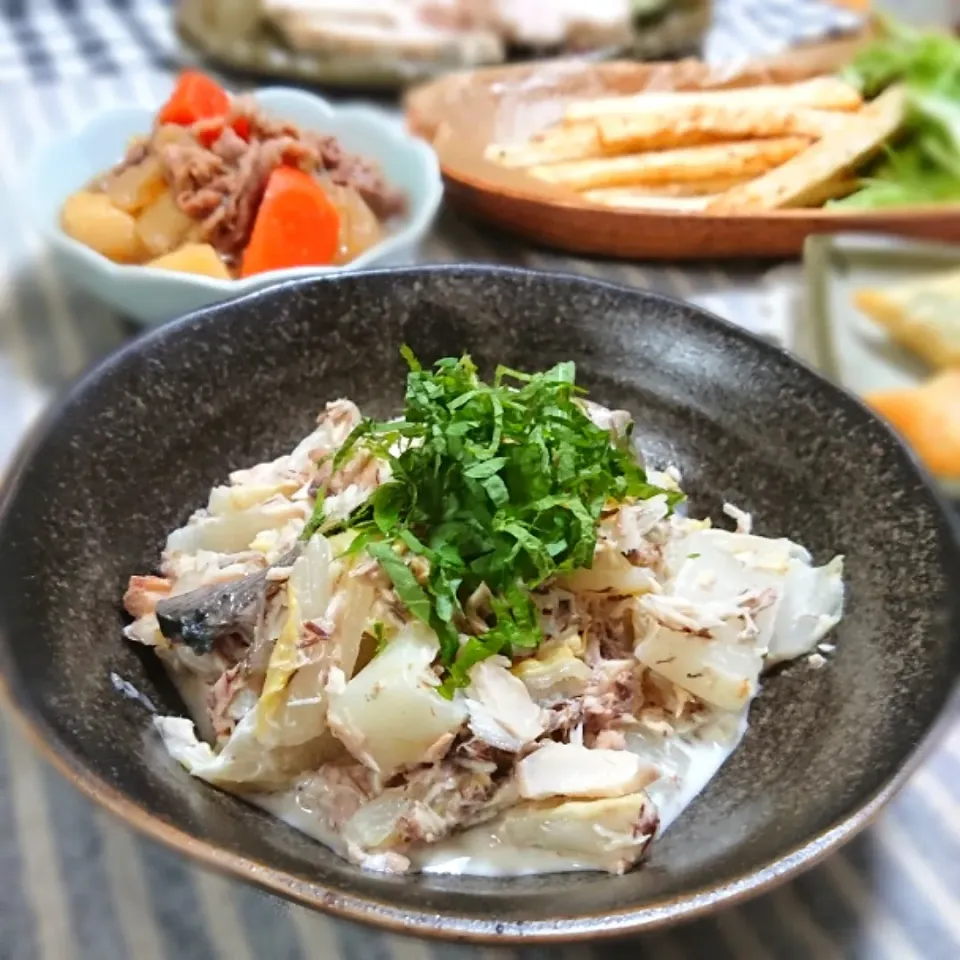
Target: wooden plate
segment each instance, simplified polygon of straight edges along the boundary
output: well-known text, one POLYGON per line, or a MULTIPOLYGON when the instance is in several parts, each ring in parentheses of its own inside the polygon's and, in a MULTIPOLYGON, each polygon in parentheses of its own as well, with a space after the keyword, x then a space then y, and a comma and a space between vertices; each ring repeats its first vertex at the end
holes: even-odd
POLYGON ((454 75, 412 91, 405 102, 410 128, 432 142, 440 160, 450 202, 471 216, 500 226, 527 239, 572 252, 630 258, 675 260, 723 257, 788 257, 800 254, 807 235, 850 230, 897 234, 916 238, 960 241, 960 205, 898 209, 894 211, 860 212, 817 209, 733 215, 693 212, 620 210, 590 205, 573 191, 539 182, 520 170, 508 170, 484 159, 483 150, 490 142, 516 140, 559 119, 566 104, 578 97, 672 89, 722 89, 767 82, 794 82, 836 70, 867 39, 866 35, 747 63, 722 75, 696 60, 650 64, 620 62, 590 65, 566 60, 543 66, 498 67, 454 75))

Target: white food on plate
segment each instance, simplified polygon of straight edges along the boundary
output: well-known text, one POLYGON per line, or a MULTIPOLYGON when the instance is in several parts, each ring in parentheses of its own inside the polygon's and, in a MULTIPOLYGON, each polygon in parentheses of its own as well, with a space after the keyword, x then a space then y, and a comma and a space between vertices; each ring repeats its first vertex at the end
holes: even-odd
POLYGON ((506 44, 546 49, 561 47, 584 49, 629 43, 632 31, 631 0, 595 0, 586 6, 579 0, 450 0, 378 0, 361 4, 344 0, 264 0, 263 14, 282 31, 292 46, 298 49, 435 60, 456 55, 466 64, 502 60, 506 44))

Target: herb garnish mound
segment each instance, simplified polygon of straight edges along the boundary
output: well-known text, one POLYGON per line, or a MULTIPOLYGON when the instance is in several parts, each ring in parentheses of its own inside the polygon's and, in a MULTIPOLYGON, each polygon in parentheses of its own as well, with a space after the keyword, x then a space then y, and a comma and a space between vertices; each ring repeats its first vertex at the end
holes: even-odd
POLYGON ((615 438, 592 422, 576 398, 586 392, 575 385, 575 365, 570 361, 533 375, 498 366, 492 384, 482 382, 470 357, 440 359, 432 369, 423 369, 407 347, 401 351, 409 366, 402 419, 382 422, 366 418, 353 431, 333 460, 334 472, 362 449, 389 463, 392 475, 343 521, 324 523, 322 491, 305 534, 354 531, 350 554, 363 550, 380 562, 409 612, 429 625, 439 636, 446 694, 467 683, 467 673, 474 664, 510 647, 533 649, 543 640, 531 591, 559 573, 592 566, 599 518, 604 507, 665 494, 672 505, 680 496, 650 484, 628 437, 615 438), (488 631, 461 641, 465 601, 484 583, 490 591, 488 631), (418 555, 419 578, 405 560, 418 555))

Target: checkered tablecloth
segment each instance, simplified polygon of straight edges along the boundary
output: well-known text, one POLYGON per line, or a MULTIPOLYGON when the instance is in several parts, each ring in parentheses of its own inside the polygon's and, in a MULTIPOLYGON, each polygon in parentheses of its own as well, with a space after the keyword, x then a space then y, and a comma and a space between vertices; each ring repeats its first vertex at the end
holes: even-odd
MULTIPOLYGON (((839 853, 788 886, 710 919, 632 942, 599 948, 541 948, 524 953, 429 945, 358 929, 280 902, 243 885, 207 873, 104 816, 42 764, 12 728, 0 719, 0 960, 492 960, 496 957, 533 960, 836 960, 958 960, 960 952, 960 727, 956 728, 876 826, 839 853)), ((0 464, 6 460, 28 423, 63 382, 131 336, 132 328, 89 297, 64 285, 20 213, 18 188, 26 160, 36 148, 89 113, 116 103, 155 103, 169 88, 171 70, 184 59, 169 24, 168 8, 154 0, 3 0, 0 16, 0 464)), ((771 337, 788 334, 781 293, 792 281, 789 272, 763 280, 756 264, 675 268, 591 261, 538 252, 445 213, 421 253, 424 261, 474 260, 503 262, 593 274, 689 298, 771 337)), ((771 49, 846 24, 848 17, 812 0, 721 0, 707 48, 715 58, 771 49)))

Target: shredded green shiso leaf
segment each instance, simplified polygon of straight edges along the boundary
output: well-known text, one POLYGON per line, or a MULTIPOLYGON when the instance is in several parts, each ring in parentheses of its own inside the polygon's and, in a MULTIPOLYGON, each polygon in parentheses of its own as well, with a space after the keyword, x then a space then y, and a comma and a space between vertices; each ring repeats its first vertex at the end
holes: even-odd
POLYGON ((499 367, 491 384, 481 381, 469 356, 443 359, 425 370, 406 347, 402 352, 409 366, 402 420, 364 420, 355 428, 333 460, 334 472, 362 448, 390 464, 392 475, 343 521, 325 522, 322 490, 303 536, 353 531, 350 553, 364 551, 380 563, 410 614, 428 624, 439 637, 445 696, 467 683, 468 670, 476 663, 509 648, 534 648, 543 640, 531 592, 555 575, 592 565, 600 516, 606 506, 664 494, 672 507, 683 495, 651 485, 628 437, 616 439, 592 422, 576 398, 584 393, 575 383, 575 365, 567 362, 535 375, 499 367), (491 591, 488 631, 459 642, 466 600, 484 583, 491 591), (417 573, 405 560, 404 553, 419 557, 417 573))
POLYGON ((860 90, 865 97, 872 98, 894 83, 904 83, 907 94, 907 116, 903 132, 868 172, 859 190, 847 197, 830 203, 832 207, 866 209, 945 202, 960 200, 960 41, 944 32, 922 31, 885 17, 881 22, 882 36, 857 55, 841 76, 860 90))

